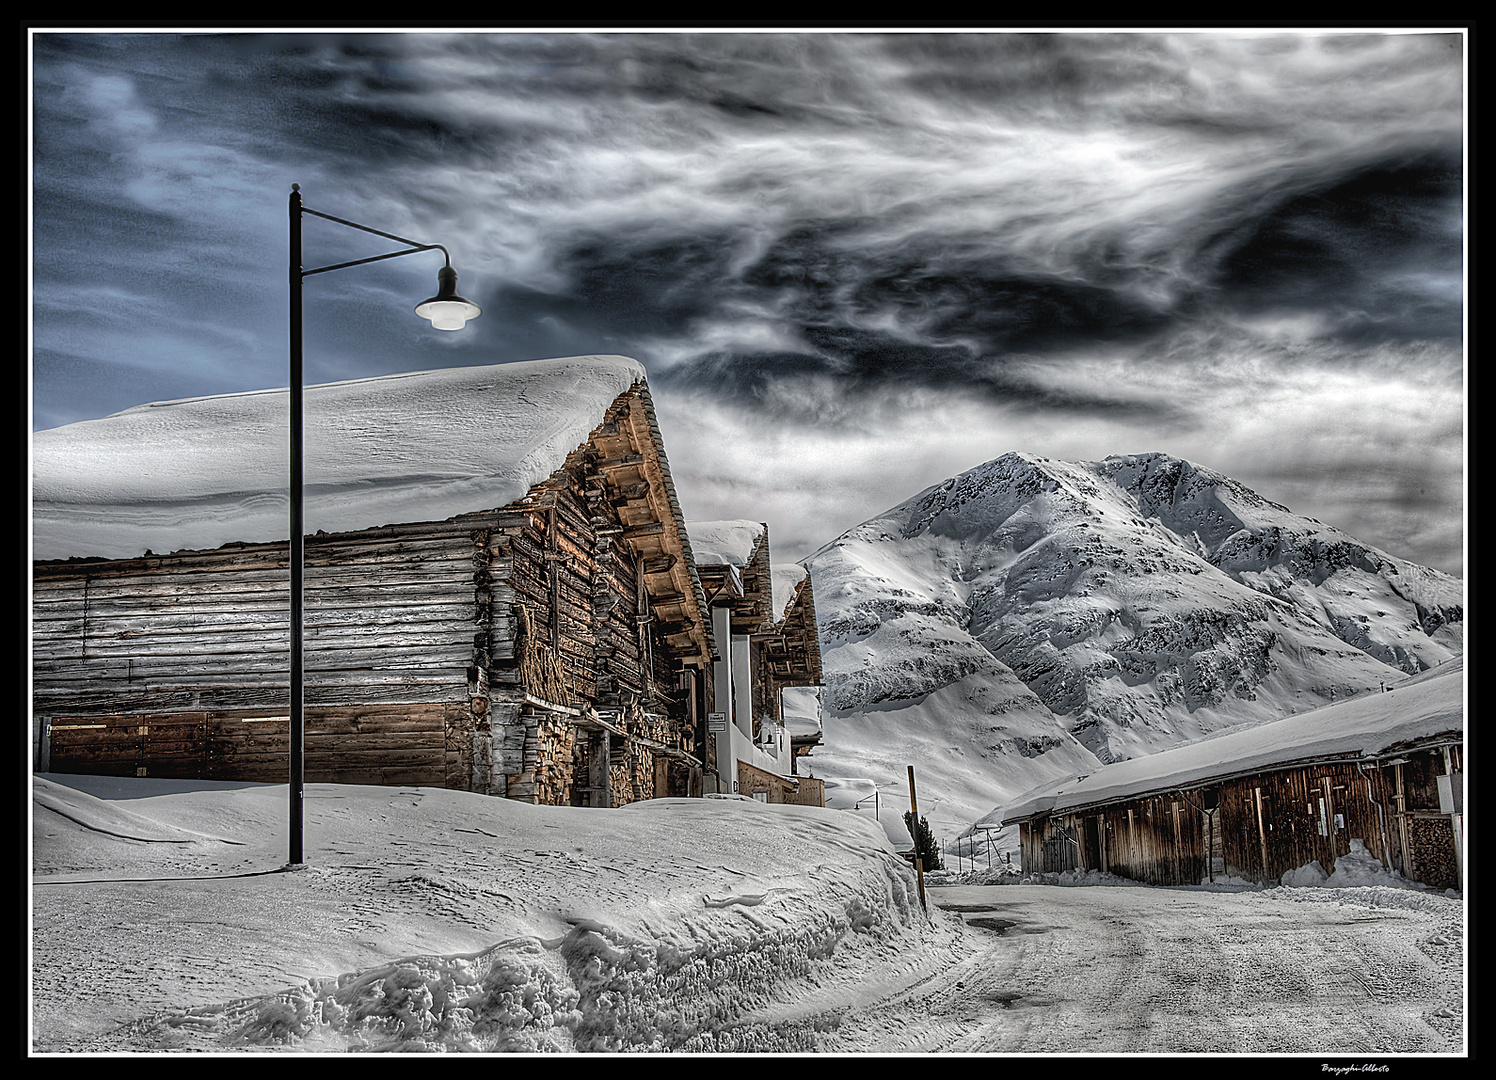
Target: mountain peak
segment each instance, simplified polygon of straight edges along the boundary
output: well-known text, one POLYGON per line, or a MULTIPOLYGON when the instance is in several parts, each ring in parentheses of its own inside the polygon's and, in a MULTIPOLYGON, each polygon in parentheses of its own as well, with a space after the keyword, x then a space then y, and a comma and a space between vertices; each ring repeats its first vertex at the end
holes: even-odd
MULTIPOLYGON (((1001 765, 1008 775, 1030 775, 1049 756, 1051 766, 1084 767, 1087 762, 1074 740, 1101 761, 1140 756, 1230 727, 1265 722, 1379 687, 1459 654, 1463 647, 1463 583, 1380 551, 1311 518, 1302 517, 1215 470, 1163 453, 1112 456, 1096 462, 1074 462, 1010 452, 938 484, 847 533, 811 557, 833 710, 850 725, 898 714, 912 724, 941 725, 941 715, 986 733, 967 754, 994 759, 1010 744, 1026 750, 1001 765)), ((836 720, 832 720, 822 761, 837 754, 836 720)))

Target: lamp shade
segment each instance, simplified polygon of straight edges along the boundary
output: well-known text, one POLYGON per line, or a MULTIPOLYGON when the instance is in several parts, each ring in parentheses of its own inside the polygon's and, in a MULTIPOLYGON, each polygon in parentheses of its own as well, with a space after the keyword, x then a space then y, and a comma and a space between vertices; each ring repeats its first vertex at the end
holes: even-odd
POLYGON ((438 273, 439 290, 437 295, 424 301, 416 306, 415 311, 421 317, 430 320, 434 328, 445 330, 460 330, 467 320, 477 317, 482 311, 478 306, 459 296, 455 291, 457 272, 449 266, 444 266, 438 273))

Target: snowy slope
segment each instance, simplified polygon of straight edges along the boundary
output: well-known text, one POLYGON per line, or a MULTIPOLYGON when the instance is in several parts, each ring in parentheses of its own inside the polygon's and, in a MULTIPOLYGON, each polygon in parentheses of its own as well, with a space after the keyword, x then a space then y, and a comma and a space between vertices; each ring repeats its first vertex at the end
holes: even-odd
MULTIPOLYGON (((306 387, 304 406, 306 531, 345 531, 401 522, 443 520, 456 514, 508 505, 554 471, 586 439, 616 397, 646 376, 639 362, 620 356, 586 356, 403 374, 306 387)), ((218 547, 225 543, 285 540, 287 531, 288 390, 274 390, 146 404, 108 417, 32 434, 33 558, 60 559, 72 556, 135 557, 143 553, 218 547)))
POLYGON ((1077 464, 1011 453, 938 485, 850 531, 806 560, 813 572, 827 675, 827 737, 817 759, 821 772, 848 777, 887 770, 891 758, 934 769, 932 788, 969 807, 976 791, 995 794, 986 810, 1062 772, 1093 772, 1097 763, 1142 756, 1242 724, 1266 722, 1385 685, 1455 656, 1462 649, 1463 587, 1457 579, 1399 560, 1261 498, 1228 478, 1163 454, 1077 464))
POLYGON ((919 808, 942 843, 952 841, 1012 796, 1044 781, 1097 769, 1098 759, 1072 736, 1039 697, 974 637, 964 599, 964 583, 952 576, 939 548, 932 543, 889 544, 880 522, 867 523, 810 558, 825 674, 823 741, 810 761, 816 775, 827 779, 827 804, 847 808, 879 791, 886 810, 880 818, 891 840, 909 846, 901 814, 910 807, 907 766, 915 765, 919 808))

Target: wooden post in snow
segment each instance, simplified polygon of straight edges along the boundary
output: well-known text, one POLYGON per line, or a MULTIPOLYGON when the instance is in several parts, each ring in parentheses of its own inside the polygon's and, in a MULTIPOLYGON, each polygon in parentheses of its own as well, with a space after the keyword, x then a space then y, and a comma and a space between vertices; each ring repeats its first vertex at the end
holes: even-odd
POLYGON ((918 815, 914 773, 914 766, 910 764, 908 770, 911 804, 911 810, 913 825, 910 831, 914 845, 915 863, 920 901, 923 909, 927 910, 923 878, 923 863, 919 840, 919 819, 918 815))
POLYGON ((1268 887, 1271 883, 1268 874, 1268 857, 1263 818, 1263 797, 1260 787, 1254 787, 1254 793, 1262 869, 1264 887, 1268 887))

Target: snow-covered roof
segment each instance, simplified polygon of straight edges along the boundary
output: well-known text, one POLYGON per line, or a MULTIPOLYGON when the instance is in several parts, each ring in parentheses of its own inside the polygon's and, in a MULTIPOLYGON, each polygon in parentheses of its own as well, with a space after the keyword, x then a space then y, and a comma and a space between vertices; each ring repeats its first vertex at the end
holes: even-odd
POLYGON ((792 686, 781 688, 782 715, 785 726, 793 738, 807 739, 820 736, 823 729, 823 716, 819 686, 792 686))
POLYGON ((749 520, 728 520, 724 521, 688 521, 686 525, 695 562, 699 566, 714 565, 729 565, 740 569, 748 567, 760 539, 766 539, 767 526, 763 523, 749 520))
POLYGON ((1071 811, 1084 807, 1204 784, 1236 775, 1285 767, 1301 762, 1326 758, 1374 757, 1403 744, 1464 731, 1464 676, 1462 655, 1403 682, 1384 693, 1369 693, 1282 720, 1223 734, 1159 753, 1108 765, 1092 774, 1032 790, 1004 810, 1004 825, 1042 813, 1071 811))
POLYGON ((798 564, 773 564, 771 568, 771 578, 773 595, 774 615, 776 622, 784 619, 789 605, 795 596, 797 587, 806 577, 808 573, 806 568, 798 564))
MULTIPOLYGON (((304 403, 306 531, 344 532, 395 523, 444 520, 457 514, 509 505, 561 466, 570 452, 585 442, 615 398, 646 378, 642 364, 623 356, 584 356, 400 374, 306 387, 304 403)), ((103 418, 32 434, 33 558, 43 560, 82 556, 129 558, 151 551, 213 548, 232 541, 269 542, 287 537, 288 392, 285 388, 146 404, 103 418)))

